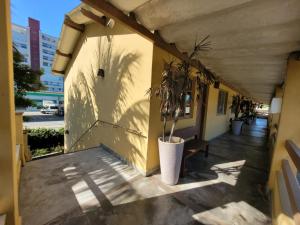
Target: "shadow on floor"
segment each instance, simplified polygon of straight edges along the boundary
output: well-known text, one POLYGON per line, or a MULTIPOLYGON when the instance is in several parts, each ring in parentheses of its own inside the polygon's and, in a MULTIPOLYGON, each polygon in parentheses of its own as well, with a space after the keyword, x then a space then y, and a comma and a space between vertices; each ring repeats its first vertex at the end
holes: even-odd
POLYGON ((180 181, 178 185, 168 186, 161 183, 159 174, 148 177, 144 177, 101 148, 97 148, 75 153, 58 156, 29 163, 23 168, 21 182, 21 204, 23 224, 28 225, 37 225, 46 224, 50 225, 93 224, 113 225, 150 224, 160 225, 187 224, 247 224, 251 225, 270 224, 269 213, 269 204, 264 195, 263 190, 267 177, 267 169, 265 144, 264 125, 263 121, 257 121, 257 123, 245 128, 242 136, 238 137, 226 134, 212 141, 210 145, 210 156, 206 159, 201 153, 190 159, 188 176, 180 181), (256 136, 251 136, 253 132, 256 136))

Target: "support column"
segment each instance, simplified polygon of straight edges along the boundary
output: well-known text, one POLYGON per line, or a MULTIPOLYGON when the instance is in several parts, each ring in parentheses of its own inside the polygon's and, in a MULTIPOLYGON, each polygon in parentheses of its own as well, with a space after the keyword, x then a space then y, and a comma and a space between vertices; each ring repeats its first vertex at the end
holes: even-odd
POLYGON ((286 149, 284 145, 286 140, 289 139, 293 140, 300 147, 300 61, 296 53, 290 56, 288 61, 286 78, 285 81, 281 112, 279 120, 277 137, 274 149, 269 179, 269 187, 273 190, 276 171, 280 170, 282 160, 289 157, 286 149))
MULTIPOLYGON (((270 160, 272 160, 275 146, 275 143, 277 135, 279 123, 280 115, 280 113, 276 113, 278 114, 270 114, 268 118, 269 126, 269 150, 270 160)), ((282 98, 283 96, 283 89, 281 86, 277 86, 275 90, 274 97, 277 98, 282 98)))
MULTIPOLYGON (((281 114, 272 114, 274 115, 270 115, 269 123, 270 127, 269 126, 270 130, 270 134, 271 136, 274 129, 275 124, 276 125, 278 126, 280 115, 281 114)), ((283 96, 283 88, 279 86, 277 86, 275 90, 275 92, 274 97, 277 98, 282 98, 283 96)))
POLYGON ((15 120, 15 116, 13 80, 13 57, 11 32, 10 5, 10 0, 0 0, 0 25, 1 29, 0 42, 0 110, 1 114, 0 119, 0 144, 1 142, 0 151, 0 214, 7 214, 7 225, 16 225, 20 224, 18 205, 17 169, 16 164, 16 143, 15 120))

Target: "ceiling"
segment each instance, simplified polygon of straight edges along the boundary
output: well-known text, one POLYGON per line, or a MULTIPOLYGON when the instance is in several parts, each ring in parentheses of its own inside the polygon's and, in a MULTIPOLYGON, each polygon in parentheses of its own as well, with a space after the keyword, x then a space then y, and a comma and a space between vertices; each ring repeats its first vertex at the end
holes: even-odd
POLYGON ((273 94, 275 86, 283 82, 289 53, 300 49, 300 0, 211 0, 191 0, 187 1, 179 0, 109 0, 113 5, 125 12, 134 12, 138 21, 150 30, 159 30, 164 40, 170 43, 175 43, 178 49, 183 52, 190 52, 196 40, 200 40, 208 35, 211 43, 211 50, 200 54, 200 60, 205 66, 222 78, 255 98, 265 102, 269 102, 273 94))
MULTIPOLYGON (((269 103, 272 97, 275 87, 283 82, 286 71, 287 58, 291 52, 300 50, 300 0, 187 0, 109 0, 113 5, 125 13, 134 12, 137 21, 152 31, 158 30, 163 39, 169 43, 175 43, 180 52, 191 52, 195 42, 200 40, 208 35, 211 43, 211 49, 201 53, 199 59, 205 66, 223 80, 258 100, 269 103)), ((66 53, 72 53, 79 33, 63 25, 58 49, 66 53), (73 42, 63 36, 72 37, 73 42)), ((93 22, 80 13, 80 8, 83 7, 98 15, 103 15, 83 3, 68 14, 74 22, 82 24, 93 22)), ((66 68, 68 60, 56 54, 53 68, 59 70, 66 68)))

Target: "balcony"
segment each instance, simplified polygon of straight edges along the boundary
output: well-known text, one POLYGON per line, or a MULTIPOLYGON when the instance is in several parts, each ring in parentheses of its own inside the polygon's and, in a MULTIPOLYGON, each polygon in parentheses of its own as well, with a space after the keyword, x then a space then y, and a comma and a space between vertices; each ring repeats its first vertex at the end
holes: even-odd
POLYGON ((250 126, 244 128, 242 136, 237 136, 227 133, 213 140, 210 144, 210 155, 205 159, 203 153, 193 156, 188 163, 188 175, 180 180, 179 184, 175 186, 168 186, 162 183, 158 174, 148 177, 143 177, 131 167, 126 165, 110 153, 105 146, 30 162, 23 168, 21 180, 21 208, 23 224, 33 225, 50 224, 257 224, 255 225, 270 224, 270 203, 264 189, 268 175, 268 153, 266 145, 266 130, 267 122, 263 119, 258 119, 250 126))

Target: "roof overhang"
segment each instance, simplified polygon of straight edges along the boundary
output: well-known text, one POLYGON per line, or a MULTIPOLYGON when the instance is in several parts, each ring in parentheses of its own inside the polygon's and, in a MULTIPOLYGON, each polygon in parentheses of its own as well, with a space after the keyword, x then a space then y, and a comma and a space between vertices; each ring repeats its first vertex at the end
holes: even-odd
POLYGON ((101 20, 102 26, 105 26, 105 19, 103 14, 84 4, 80 4, 80 5, 67 14, 66 15, 62 27, 59 40, 57 46, 56 54, 55 55, 52 66, 52 73, 60 75, 64 75, 66 69, 68 64, 72 57, 73 52, 81 35, 84 31, 87 24, 93 23, 98 20, 99 24, 101 20))
MULTIPOLYGON (((154 39, 160 38, 162 44, 180 53, 190 52, 197 38, 201 39, 210 34, 211 50, 200 54, 201 66, 219 77, 225 83, 232 87, 237 87, 240 92, 264 102, 270 102, 275 86, 283 83, 286 70, 286 63, 289 53, 300 49, 300 0, 268 0, 264 1, 248 0, 217 0, 213 1, 207 0, 193 0, 189 1, 175 0, 160 1, 156 0, 110 0, 110 3, 103 0, 84 0, 85 4, 82 4, 66 15, 73 22, 82 27, 90 23, 97 22, 106 26, 104 19, 112 18, 118 22, 124 23, 145 37, 145 33, 140 32, 142 27, 148 31, 147 35, 154 35, 154 39), (161 34, 155 37, 155 32, 161 34), (93 13, 88 15, 85 11, 93 13)), ((64 23, 62 28, 60 40, 58 44, 58 51, 66 55, 56 54, 53 64, 53 70, 64 73, 82 30, 64 23)))

